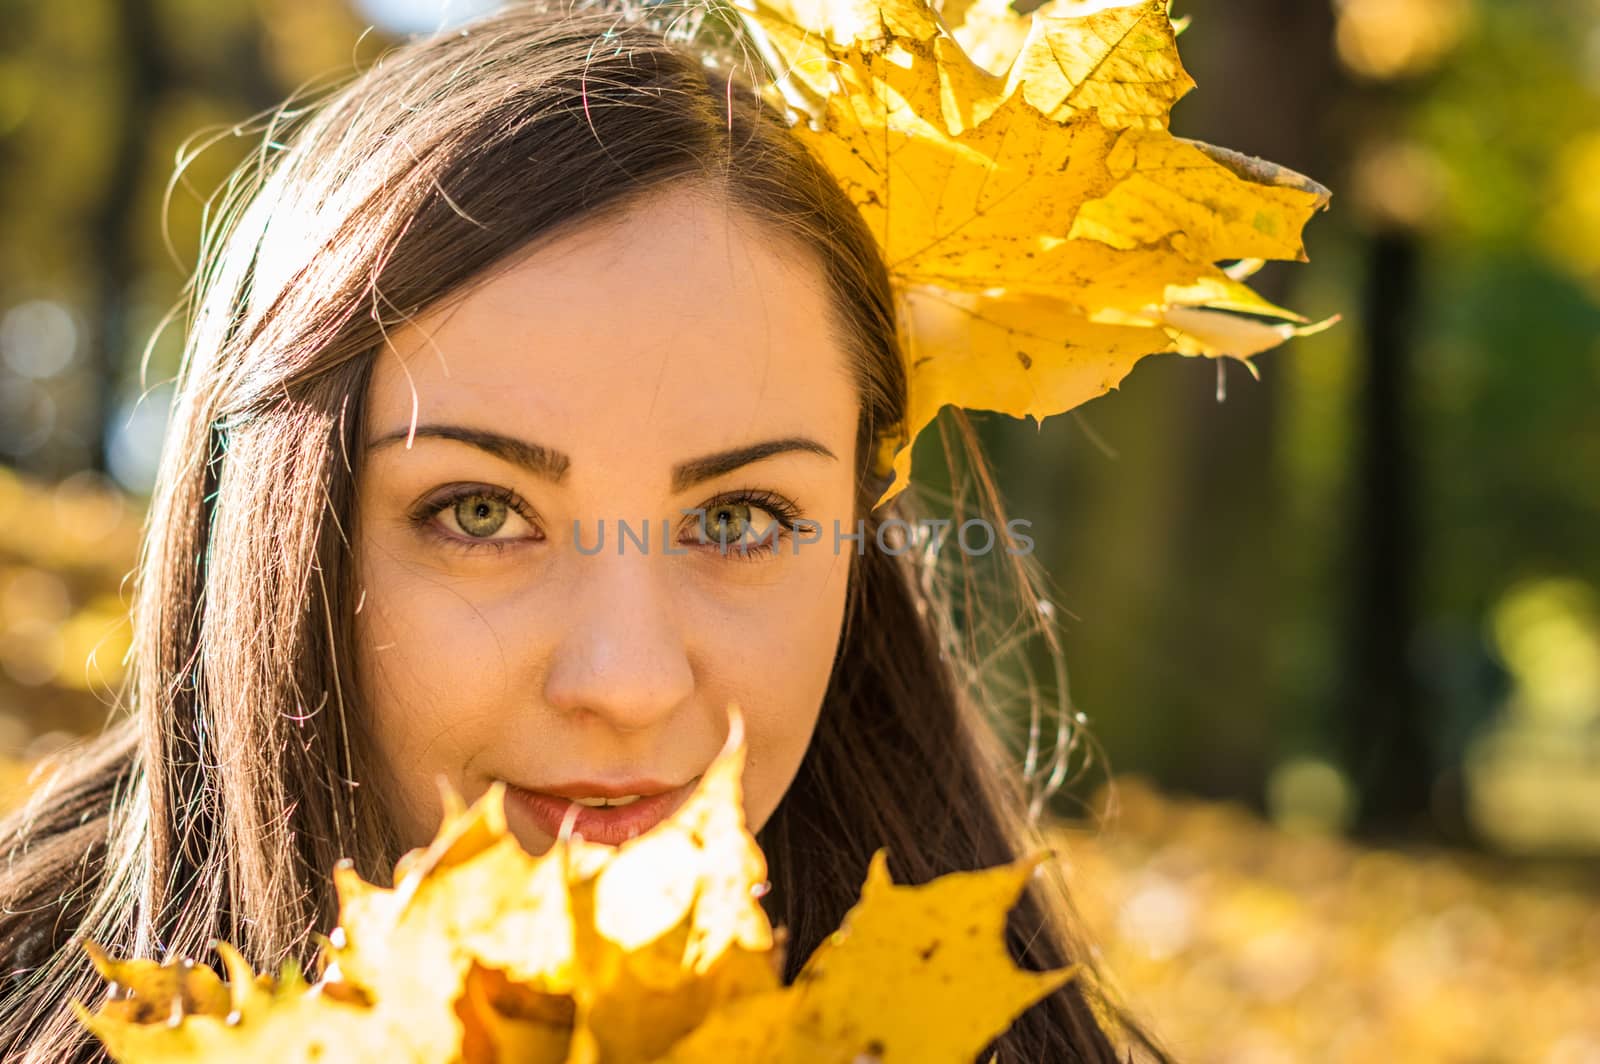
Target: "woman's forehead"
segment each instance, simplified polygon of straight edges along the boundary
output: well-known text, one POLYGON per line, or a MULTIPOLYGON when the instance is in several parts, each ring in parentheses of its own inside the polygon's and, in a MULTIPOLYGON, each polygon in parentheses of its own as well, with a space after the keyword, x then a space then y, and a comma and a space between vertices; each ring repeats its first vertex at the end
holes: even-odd
POLYGON ((705 194, 677 189, 645 198, 616 218, 566 231, 469 289, 464 296, 395 331, 375 365, 369 400, 369 440, 410 423, 414 408, 418 423, 464 423, 493 430, 524 429, 533 422, 571 453, 615 449, 624 456, 655 440, 672 442, 672 453, 742 442, 752 434, 852 437, 859 400, 845 351, 839 345, 824 277, 813 254, 705 194))

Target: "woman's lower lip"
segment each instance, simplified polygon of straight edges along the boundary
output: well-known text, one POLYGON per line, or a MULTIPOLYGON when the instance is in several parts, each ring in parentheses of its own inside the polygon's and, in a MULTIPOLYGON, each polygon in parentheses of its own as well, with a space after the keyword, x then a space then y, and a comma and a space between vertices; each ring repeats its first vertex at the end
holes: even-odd
POLYGON ((527 790, 507 783, 506 799, 528 814, 538 827, 553 839, 558 837, 569 808, 577 809, 571 832, 590 842, 616 846, 648 831, 671 814, 688 796, 698 782, 698 778, 674 790, 641 798, 626 805, 602 808, 586 806, 558 797, 527 790))

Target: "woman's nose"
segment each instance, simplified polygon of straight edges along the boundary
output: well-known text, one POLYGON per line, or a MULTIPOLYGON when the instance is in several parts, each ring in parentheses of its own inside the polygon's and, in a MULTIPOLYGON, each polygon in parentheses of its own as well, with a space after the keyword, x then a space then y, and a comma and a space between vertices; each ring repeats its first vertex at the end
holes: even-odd
POLYGON ((644 730, 664 720, 694 692, 694 677, 686 646, 671 604, 670 573, 653 554, 605 552, 577 558, 571 599, 560 607, 566 619, 546 677, 544 696, 547 704, 558 711, 591 713, 623 731, 644 730))

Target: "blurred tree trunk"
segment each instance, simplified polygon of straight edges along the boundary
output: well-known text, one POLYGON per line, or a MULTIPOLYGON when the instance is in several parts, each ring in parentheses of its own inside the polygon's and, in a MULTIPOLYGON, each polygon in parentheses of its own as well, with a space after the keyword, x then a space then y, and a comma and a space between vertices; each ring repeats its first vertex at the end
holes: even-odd
MULTIPOLYGON (((161 186, 150 187, 151 178, 164 183, 171 173, 154 169, 156 151, 169 151, 169 145, 157 143, 158 116, 173 92, 189 89, 198 97, 228 100, 230 110, 258 113, 278 102, 282 91, 265 63, 264 30, 260 13, 212 12, 210 17, 197 17, 191 12, 175 12, 164 19, 160 0, 113 0, 106 9, 114 22, 114 54, 106 58, 121 70, 119 91, 114 94, 116 115, 110 127, 116 132, 100 200, 86 224, 95 258, 89 265, 92 300, 90 357, 95 391, 94 424, 87 427, 92 463, 101 471, 107 470, 114 423, 132 358, 150 337, 132 333, 144 324, 131 320, 129 298, 143 270, 150 267, 147 229, 151 204, 161 186), (190 55, 190 63, 178 62, 166 41, 184 41, 179 53, 190 55), (206 57, 200 65, 192 61, 196 51, 206 57)), ((185 274, 195 265, 185 261, 180 267, 185 274)))
POLYGON ((1434 767, 1427 736, 1427 707, 1409 655, 1417 618, 1417 558, 1415 520, 1415 476, 1408 430, 1410 351, 1418 292, 1418 239, 1410 230, 1385 226, 1373 235, 1362 309, 1365 326, 1361 372, 1363 387, 1357 466, 1357 508, 1351 534, 1352 597, 1347 606, 1346 659, 1340 700, 1345 724, 1344 748, 1361 800, 1359 826, 1368 833, 1410 833, 1427 828, 1434 767))
POLYGON ((90 320, 94 323, 89 345, 89 361, 95 392, 89 450, 94 469, 107 471, 111 438, 125 356, 130 346, 128 293, 137 270, 140 218, 136 210, 146 169, 148 148, 153 138, 155 113, 171 77, 164 59, 153 0, 117 0, 109 8, 116 23, 111 39, 118 43, 114 60, 122 65, 121 90, 114 94, 116 114, 110 125, 115 136, 105 177, 104 193, 88 224, 89 246, 92 250, 90 320))
MULTIPOLYGON (((1186 682, 1153 693, 1162 724, 1169 729, 1167 782, 1205 794, 1256 794, 1278 751, 1273 630, 1295 604, 1283 601, 1279 559, 1297 547, 1271 536, 1285 524, 1277 483, 1279 375, 1274 359, 1294 357, 1293 345, 1259 357, 1260 382, 1235 363, 1186 358, 1164 380, 1171 432, 1175 498, 1160 562, 1163 592, 1154 650, 1182 656, 1186 682), (1225 402, 1215 400, 1218 364, 1227 375, 1225 402)), ((1341 89, 1332 55, 1333 15, 1327 2, 1231 0, 1225 4, 1191 4, 1195 22, 1182 38, 1187 64, 1200 88, 1177 106, 1173 130, 1270 160, 1326 180, 1334 160, 1328 118, 1341 89)), ((1255 280, 1267 298, 1283 299, 1293 266, 1269 266, 1255 280)))

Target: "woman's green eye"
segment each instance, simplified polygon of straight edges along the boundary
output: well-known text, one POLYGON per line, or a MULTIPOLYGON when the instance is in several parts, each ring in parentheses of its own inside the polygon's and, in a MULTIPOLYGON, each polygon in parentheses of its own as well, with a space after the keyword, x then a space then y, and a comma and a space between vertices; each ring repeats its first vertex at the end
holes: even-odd
POLYGON ((745 503, 728 502, 705 509, 699 530, 702 541, 709 544, 734 546, 742 542, 750 543, 758 542, 771 535, 776 529, 777 521, 762 508, 745 503), (767 518, 764 522, 752 516, 757 513, 767 518))
POLYGON ((715 542, 737 542, 750 524, 750 506, 741 504, 722 504, 708 511, 706 517, 708 527, 707 538, 715 542))
POLYGON ((454 506, 454 516, 461 529, 469 535, 486 538, 501 528, 507 519, 508 507, 504 501, 480 494, 471 494, 458 499, 454 506))

